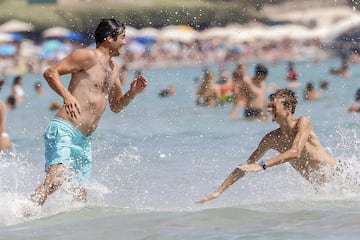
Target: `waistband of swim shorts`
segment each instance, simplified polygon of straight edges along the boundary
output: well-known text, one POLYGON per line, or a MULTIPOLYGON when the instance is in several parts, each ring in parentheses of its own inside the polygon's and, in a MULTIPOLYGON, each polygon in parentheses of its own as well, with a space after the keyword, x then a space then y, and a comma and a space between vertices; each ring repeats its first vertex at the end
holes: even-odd
POLYGON ((59 122, 60 123, 66 126, 76 133, 78 135, 82 136, 84 138, 91 138, 91 135, 85 135, 76 128, 73 124, 66 120, 60 117, 54 117, 51 121, 59 122))

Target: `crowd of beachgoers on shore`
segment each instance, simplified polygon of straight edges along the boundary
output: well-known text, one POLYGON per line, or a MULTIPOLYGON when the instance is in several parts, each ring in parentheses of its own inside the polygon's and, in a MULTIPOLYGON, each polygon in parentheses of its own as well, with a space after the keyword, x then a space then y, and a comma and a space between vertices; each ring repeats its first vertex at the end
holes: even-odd
MULTIPOLYGON (((115 60, 122 64, 126 63, 127 67, 135 69, 153 67, 175 65, 179 66, 186 65, 223 64, 229 62, 253 62, 260 61, 276 62, 280 60, 305 61, 318 61, 340 53, 333 44, 336 37, 353 28, 360 25, 360 14, 348 8, 333 8, 329 9, 310 9, 303 13, 301 20, 290 20, 285 23, 272 26, 267 26, 254 21, 245 25, 237 24, 230 24, 226 26, 209 28, 200 32, 187 25, 177 25, 167 26, 160 29, 150 28, 136 29, 130 26, 126 26, 127 46, 123 48, 121 56, 115 60)), ((88 47, 96 47, 95 43, 88 45, 84 43, 82 33, 59 27, 55 27, 48 29, 43 32, 41 41, 34 41, 25 37, 25 28, 29 32, 34 26, 14 20, 10 23, 25 27, 20 31, 11 31, 3 25, 10 24, 6 23, 0 26, 0 75, 21 74, 28 72, 41 72, 48 66, 59 60, 77 48, 88 47)), ((296 15, 295 12, 286 19, 296 15)))
MULTIPOLYGON (((128 37, 127 44, 122 53, 122 56, 116 59, 120 64, 126 62, 129 68, 141 68, 174 65, 202 65, 204 64, 233 62, 256 61, 260 59, 264 61, 275 62, 282 59, 289 59, 303 61, 318 61, 325 58, 335 53, 330 49, 326 48, 319 39, 312 39, 304 41, 288 38, 283 39, 280 41, 247 41, 234 44, 230 44, 227 40, 220 37, 214 37, 210 39, 197 39, 191 42, 175 41, 159 41, 146 43, 141 43, 135 38, 128 37)), ((0 69, 0 75, 19 74, 27 72, 42 72, 45 67, 59 60, 74 50, 81 47, 87 47, 78 42, 65 40, 53 39, 47 39, 40 45, 34 45, 28 40, 10 43, 17 49, 15 53, 1 56, 0 69), (48 46, 53 49, 47 50, 48 46)), ((94 43, 93 45, 89 47, 95 47, 94 43)))

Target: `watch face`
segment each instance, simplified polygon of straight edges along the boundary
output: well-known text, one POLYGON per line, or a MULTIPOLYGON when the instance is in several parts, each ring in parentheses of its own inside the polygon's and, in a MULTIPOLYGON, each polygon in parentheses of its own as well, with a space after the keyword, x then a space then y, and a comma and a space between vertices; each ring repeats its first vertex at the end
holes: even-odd
POLYGON ((259 163, 260 167, 261 166, 265 171, 267 167, 264 160, 261 160, 259 163))

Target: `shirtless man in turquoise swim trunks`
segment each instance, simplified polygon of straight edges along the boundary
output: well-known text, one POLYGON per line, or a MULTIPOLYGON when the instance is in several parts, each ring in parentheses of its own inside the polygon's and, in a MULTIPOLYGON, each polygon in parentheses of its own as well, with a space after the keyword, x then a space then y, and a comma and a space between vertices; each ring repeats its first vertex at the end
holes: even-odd
POLYGON ((331 177, 336 169, 338 161, 328 154, 315 133, 309 117, 303 116, 296 118, 293 116, 297 102, 297 99, 294 92, 288 89, 280 89, 270 95, 270 102, 268 106, 268 110, 272 116, 273 120, 279 124, 279 128, 275 129, 264 136, 256 149, 247 160, 247 164, 239 164, 233 171, 216 190, 197 201, 197 203, 202 203, 218 197, 229 187, 238 180, 246 175, 245 173, 262 171, 275 166, 288 162, 295 170, 316 187, 331 179, 331 177), (280 153, 265 160, 260 160, 267 151, 272 149, 280 153))
POLYGON ((85 48, 76 50, 59 62, 49 67, 44 73, 44 77, 52 89, 63 98, 63 105, 56 114, 55 118, 50 122, 44 135, 45 143, 45 163, 46 178, 32 194, 31 199, 36 205, 43 205, 48 196, 58 189, 66 179, 78 180, 79 186, 78 191, 74 192, 75 196, 81 200, 86 200, 86 192, 85 187, 91 173, 91 135, 96 129, 100 119, 106 108, 106 101, 108 101, 111 110, 116 113, 125 108, 137 94, 142 92, 147 87, 147 81, 144 76, 140 75, 130 84, 130 89, 123 95, 119 75, 119 66, 112 61, 112 57, 119 56, 121 47, 126 44, 125 39, 125 26, 115 19, 102 19, 97 27, 95 33, 96 49, 85 48), (71 73, 71 79, 67 89, 61 81, 60 76, 71 73))

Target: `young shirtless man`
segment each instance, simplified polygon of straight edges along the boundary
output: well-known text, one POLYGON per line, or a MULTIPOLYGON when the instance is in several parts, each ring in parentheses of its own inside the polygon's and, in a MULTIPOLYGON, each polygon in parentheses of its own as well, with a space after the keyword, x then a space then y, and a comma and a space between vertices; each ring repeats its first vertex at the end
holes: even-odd
POLYGON ((232 73, 232 90, 234 99, 233 103, 233 107, 231 113, 231 117, 232 119, 236 119, 238 115, 238 108, 243 107, 245 106, 246 102, 246 97, 244 84, 244 79, 249 77, 247 76, 246 75, 246 68, 247 68, 245 64, 239 64, 236 68, 232 73))
POLYGON ((258 64, 255 68, 255 73, 254 77, 244 77, 243 83, 243 87, 242 91, 245 95, 245 102, 244 117, 248 119, 264 119, 266 116, 266 103, 267 105, 266 96, 266 85, 265 81, 268 75, 268 71, 266 67, 262 64, 258 64))
POLYGON ((78 180, 80 184, 73 193, 79 200, 86 200, 85 184, 89 179, 91 172, 91 135, 96 129, 101 117, 105 110, 107 100, 111 110, 115 113, 119 112, 128 105, 137 94, 142 92, 147 85, 147 81, 142 75, 137 77, 131 84, 129 90, 123 94, 119 77, 119 67, 111 58, 120 55, 120 49, 125 43, 125 26, 115 19, 102 19, 95 32, 96 49, 78 49, 59 62, 49 67, 44 73, 44 77, 52 89, 63 98, 63 106, 59 109, 54 118, 49 124, 44 135, 45 143, 45 163, 46 179, 40 184, 31 197, 32 202, 38 205, 43 205, 48 196, 58 189, 65 180, 78 180), (67 89, 61 81, 60 76, 71 73, 71 79, 67 89))
POLYGON ((218 197, 231 185, 244 176, 246 172, 254 172, 266 170, 267 168, 288 162, 294 169, 310 182, 315 185, 323 183, 331 176, 337 161, 325 151, 313 129, 309 116, 303 116, 296 118, 293 116, 297 102, 295 94, 292 90, 286 89, 280 89, 269 96, 270 102, 268 106, 268 111, 272 114, 273 120, 279 124, 279 128, 270 132, 264 136, 256 149, 247 160, 247 164, 240 164, 215 191, 198 200, 197 203, 201 203, 218 197), (269 149, 277 150, 279 154, 266 160, 259 161, 269 149))
MULTIPOLYGON (((9 136, 6 132, 5 130, 7 109, 6 105, 1 99, 0 101, 0 151, 5 150, 7 150, 11 148, 11 144, 9 136)), ((0 91, 5 81, 1 79, 0 82, 0 91)))

